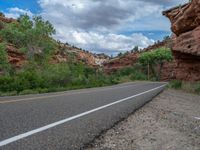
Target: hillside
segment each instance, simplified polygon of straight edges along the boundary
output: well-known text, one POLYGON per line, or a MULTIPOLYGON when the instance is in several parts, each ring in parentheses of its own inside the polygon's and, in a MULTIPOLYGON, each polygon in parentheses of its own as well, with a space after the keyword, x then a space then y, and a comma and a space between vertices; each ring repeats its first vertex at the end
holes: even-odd
POLYGON ((109 85, 116 83, 112 78, 104 74, 101 70, 102 65, 105 61, 109 60, 109 56, 102 54, 94 54, 83 49, 72 46, 65 42, 65 44, 55 40, 52 35, 55 34, 55 29, 49 21, 43 20, 41 16, 36 16, 31 19, 26 15, 20 16, 17 20, 10 18, 6 18, 1 12, 0 17, 0 95, 12 95, 21 94, 40 93, 58 91, 81 88, 109 85))
POLYGON ((119 70, 123 68, 130 67, 137 63, 138 62, 138 58, 140 55, 142 53, 153 50, 159 48, 164 47, 168 47, 166 46, 170 43, 169 42, 168 40, 163 40, 165 41, 158 42, 153 45, 148 46, 150 47, 145 48, 140 51, 137 52, 133 51, 128 51, 130 52, 123 54, 125 55, 114 57, 116 58, 111 59, 104 63, 104 71, 109 74, 114 73, 119 70))
MULTIPOLYGON (((72 62, 81 62, 89 66, 94 67, 98 67, 102 66, 103 63, 109 59, 109 56, 100 54, 94 54, 85 50, 83 50, 74 46, 72 46, 67 43, 65 44, 58 41, 57 43, 56 41, 56 46, 54 54, 51 59, 50 62, 53 63, 72 62)), ((18 48, 16 48, 16 45, 9 43, 7 43, 6 47, 8 55, 8 58, 9 62, 17 68, 19 68, 27 62, 27 59, 24 53, 19 51, 21 50, 18 48)), ((4 30, 5 23, 6 24, 17 23, 17 20, 10 18, 5 17, 1 12, 0 21, 0 30, 4 30)), ((3 41, 5 40, 0 38, 0 43, 5 42, 3 41)))

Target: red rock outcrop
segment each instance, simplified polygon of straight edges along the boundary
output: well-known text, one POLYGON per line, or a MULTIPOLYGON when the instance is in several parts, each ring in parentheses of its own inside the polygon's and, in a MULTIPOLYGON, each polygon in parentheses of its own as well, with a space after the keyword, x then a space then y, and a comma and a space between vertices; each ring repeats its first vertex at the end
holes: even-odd
POLYGON ((62 43, 59 43, 59 49, 62 50, 62 54, 58 49, 58 52, 54 55, 52 61, 51 59, 51 63, 56 63, 65 62, 69 61, 68 62, 72 61, 75 62, 80 62, 84 63, 89 66, 94 67, 100 67, 104 64, 103 63, 108 61, 109 60, 109 56, 101 54, 94 54, 87 51, 81 49, 74 46, 67 45, 62 43))
POLYGON ((19 52, 18 48, 17 50, 13 45, 7 45, 6 47, 8 55, 8 59, 9 63, 16 67, 17 68, 21 68, 23 64, 27 63, 26 62, 26 58, 24 54, 19 52))
POLYGON ((168 63, 165 63, 162 70, 162 80, 166 80, 164 81, 175 79, 175 80, 192 81, 199 81, 200 79, 200 58, 197 56, 196 56, 185 54, 178 52, 174 52, 175 58, 172 62, 168 63))
MULTIPOLYGON (((115 59, 110 59, 110 60, 105 62, 103 66, 105 72, 109 74, 112 73, 113 73, 123 68, 133 66, 138 60, 138 58, 141 52, 129 52, 129 53, 123 56, 114 58, 115 59)), ((167 40, 163 40, 165 41, 158 42, 153 45, 151 45, 148 47, 143 49, 142 52, 146 51, 150 51, 158 48, 164 47, 169 44, 167 40)))
POLYGON ((12 18, 7 18, 3 16, 0 16, 0 21, 7 23, 17 22, 16 21, 16 20, 12 18))
POLYGON ((164 67, 163 74, 164 78, 169 79, 174 78, 172 79, 191 81, 200 81, 200 1, 198 0, 192 0, 192 2, 179 7, 176 7, 169 10, 163 12, 163 14, 169 18, 172 24, 171 28, 175 35, 173 36, 172 40, 173 46, 172 44, 172 49, 174 56, 174 60, 171 66, 169 64, 164 67))
POLYGON ((125 67, 129 67, 134 65, 137 61, 138 60, 139 52, 132 52, 134 53, 130 53, 124 56, 115 58, 108 61, 104 63, 104 67, 103 67, 105 72, 109 74, 117 71, 125 67))
POLYGON ((169 18, 172 24, 171 30, 178 36, 181 34, 194 29, 200 25, 200 1, 198 0, 192 0, 192 2, 181 6, 175 7, 166 11, 163 12, 163 14, 169 18))

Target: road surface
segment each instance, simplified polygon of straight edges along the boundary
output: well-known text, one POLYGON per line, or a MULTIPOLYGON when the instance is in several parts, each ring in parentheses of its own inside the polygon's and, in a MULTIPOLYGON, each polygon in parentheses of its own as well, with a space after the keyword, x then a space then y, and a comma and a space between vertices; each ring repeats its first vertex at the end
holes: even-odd
POLYGON ((91 141, 103 131, 110 128, 117 122, 124 118, 150 100, 164 89, 166 83, 138 82, 132 83, 122 84, 108 87, 79 90, 64 92, 33 95, 9 97, 0 97, 0 150, 42 150, 47 149, 51 150, 60 149, 58 150, 67 149, 71 150, 74 149, 81 149, 83 146, 91 141))

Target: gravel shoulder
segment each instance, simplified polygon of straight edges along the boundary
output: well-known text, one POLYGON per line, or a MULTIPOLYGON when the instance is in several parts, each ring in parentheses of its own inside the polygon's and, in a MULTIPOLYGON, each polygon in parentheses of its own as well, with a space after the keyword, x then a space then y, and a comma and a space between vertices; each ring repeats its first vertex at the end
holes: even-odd
POLYGON ((98 149, 107 150, 170 150, 200 150, 200 96, 191 94, 185 93, 181 91, 171 90, 166 90, 158 96, 153 100, 121 122, 103 134, 87 147, 86 150, 100 150, 98 149))

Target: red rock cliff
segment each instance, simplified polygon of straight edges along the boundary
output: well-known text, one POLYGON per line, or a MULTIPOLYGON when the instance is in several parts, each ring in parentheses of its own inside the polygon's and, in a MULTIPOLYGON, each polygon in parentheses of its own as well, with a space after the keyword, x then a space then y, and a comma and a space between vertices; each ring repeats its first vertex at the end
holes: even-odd
MULTIPOLYGON (((141 52, 130 52, 125 55, 120 57, 117 57, 108 61, 104 63, 104 67, 103 67, 105 72, 109 74, 117 71, 123 68, 133 66, 138 60, 138 58, 141 52)), ((164 47, 168 44, 167 41, 161 41, 163 42, 158 42, 153 45, 151 45, 148 47, 142 50, 142 52, 149 51, 162 47, 164 47)))
POLYGON ((198 0, 192 0, 192 2, 184 5, 182 6, 176 7, 169 10, 163 12, 163 14, 169 18, 171 22, 172 26, 171 28, 174 34, 173 38, 172 39, 173 44, 172 49, 174 56, 173 66, 170 67, 166 65, 164 70, 163 71, 166 77, 167 76, 165 72, 170 72, 170 76, 169 73, 168 74, 168 78, 173 78, 178 80, 195 81, 200 81, 200 1, 198 0))

